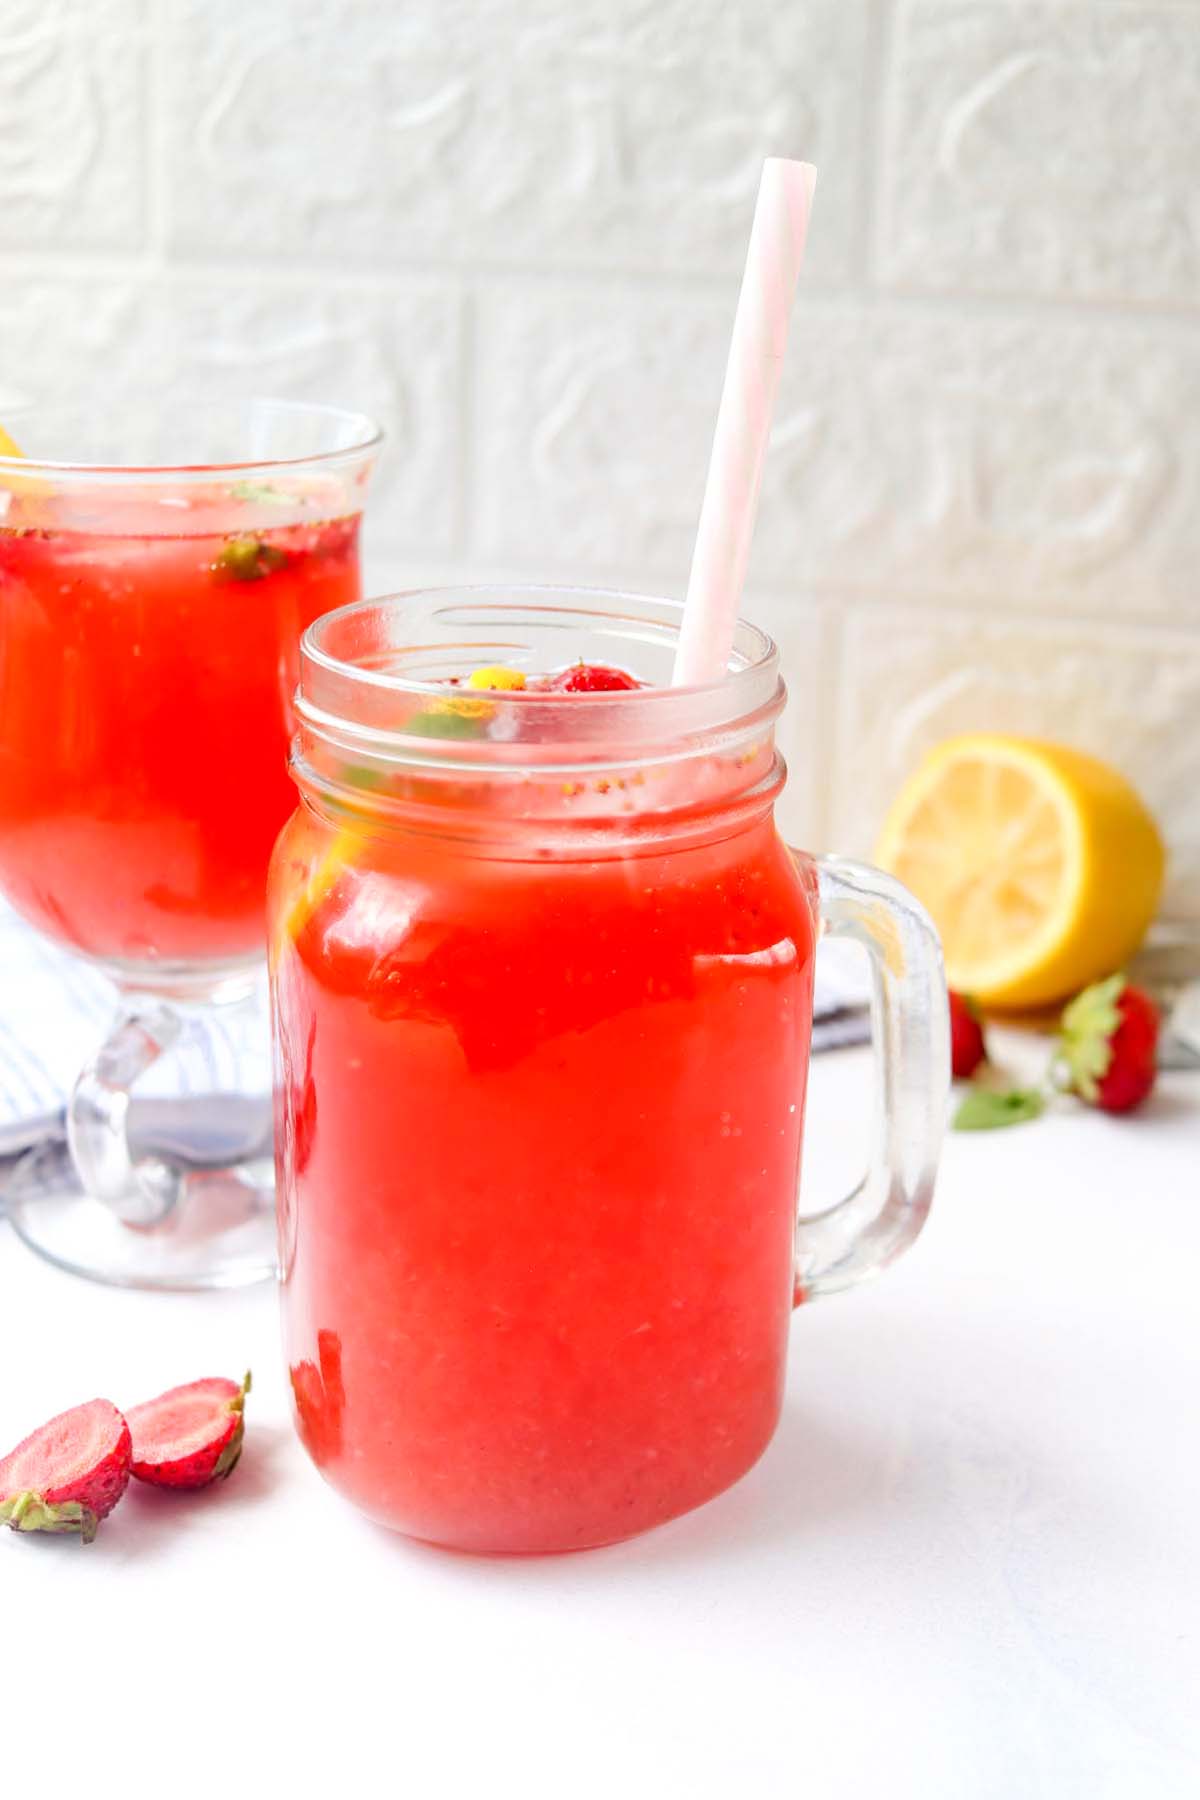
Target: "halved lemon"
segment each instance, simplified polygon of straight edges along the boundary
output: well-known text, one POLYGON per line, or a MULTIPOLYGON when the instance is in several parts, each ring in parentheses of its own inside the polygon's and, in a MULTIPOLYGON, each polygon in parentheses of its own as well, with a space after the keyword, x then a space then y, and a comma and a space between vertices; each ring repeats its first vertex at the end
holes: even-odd
MULTIPOLYGON (((4 475, 1 491, 22 498, 34 499, 43 497, 52 491, 48 484, 32 476, 18 475, 9 472, 4 475)), ((0 425, 0 457, 25 461, 24 453, 8 432, 0 425)))
POLYGON ((1100 760, 1058 743, 994 734, 974 734, 950 739, 931 751, 903 787, 886 820, 875 857, 923 902, 941 933, 949 984, 986 1005, 1001 1008, 1031 1008, 1059 1001, 1121 966, 1138 946, 1154 914, 1162 883, 1166 855, 1156 823, 1128 781, 1100 760))

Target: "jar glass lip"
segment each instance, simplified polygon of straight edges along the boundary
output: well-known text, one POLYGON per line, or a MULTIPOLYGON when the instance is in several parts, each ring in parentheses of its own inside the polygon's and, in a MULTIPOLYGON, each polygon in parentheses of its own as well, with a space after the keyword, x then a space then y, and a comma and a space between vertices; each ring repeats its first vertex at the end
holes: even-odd
POLYGON ((718 682, 673 688, 669 677, 684 607, 676 600, 616 589, 549 584, 489 584, 408 590, 352 603, 319 617, 302 635, 299 707, 303 718, 323 717, 327 724, 408 738, 413 708, 446 705, 448 679, 494 663, 544 673, 579 660, 617 664, 650 684, 639 689, 577 693, 486 692, 492 743, 515 749, 534 707, 541 740, 594 743, 615 737, 646 745, 733 727, 767 711, 772 717, 783 703, 777 646, 766 632, 747 621, 739 622, 728 674, 718 682))
POLYGON ((20 445, 20 456, 0 454, 0 486, 42 474, 59 484, 141 482, 186 477, 197 482, 267 478, 274 472, 302 469, 337 470, 376 454, 384 438, 383 430, 369 414, 324 403, 244 394, 228 397, 170 390, 160 395, 133 396, 115 415, 97 403, 16 401, 0 409, 0 422, 20 445), (87 450, 85 455, 59 454, 75 444, 87 450))

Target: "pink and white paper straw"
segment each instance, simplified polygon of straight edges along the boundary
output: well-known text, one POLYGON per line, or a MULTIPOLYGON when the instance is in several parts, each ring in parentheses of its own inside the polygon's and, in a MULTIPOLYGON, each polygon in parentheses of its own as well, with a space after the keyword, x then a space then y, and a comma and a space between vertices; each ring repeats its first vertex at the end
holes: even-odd
POLYGON ((676 687, 714 682, 725 676, 734 638, 774 406, 787 339, 791 307, 800 270, 816 176, 815 167, 804 162, 772 158, 764 163, 715 431, 673 675, 676 687))

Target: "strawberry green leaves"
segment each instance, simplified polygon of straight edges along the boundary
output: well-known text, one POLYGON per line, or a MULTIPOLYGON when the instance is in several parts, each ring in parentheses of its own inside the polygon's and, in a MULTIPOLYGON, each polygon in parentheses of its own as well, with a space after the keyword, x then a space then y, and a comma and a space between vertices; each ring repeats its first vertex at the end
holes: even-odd
POLYGON ((1083 991, 1064 1012, 1054 1074, 1065 1079, 1065 1086, 1089 1104, 1111 1113, 1129 1112, 1140 1106, 1152 1091, 1156 1081, 1159 1014, 1152 996, 1118 975, 1083 991))
POLYGON ((85 1545, 94 1542, 98 1529, 98 1519, 93 1511, 76 1501, 65 1501, 57 1505, 48 1504, 39 1493, 28 1490, 0 1504, 0 1524, 7 1524, 15 1531, 77 1534, 85 1545))
POLYGON ((1086 1100, 1094 1103, 1098 1097, 1099 1085, 1108 1072, 1112 1059, 1112 1043, 1121 1021, 1120 999, 1126 987, 1125 974, 1120 973, 1083 990, 1065 1009, 1062 1016, 1061 1058, 1069 1073, 1071 1086, 1086 1100))

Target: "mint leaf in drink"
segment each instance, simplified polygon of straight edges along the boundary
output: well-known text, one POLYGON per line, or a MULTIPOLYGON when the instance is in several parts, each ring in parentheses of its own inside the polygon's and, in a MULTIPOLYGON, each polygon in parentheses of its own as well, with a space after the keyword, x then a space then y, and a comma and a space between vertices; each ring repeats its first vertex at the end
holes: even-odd
POLYGON ((241 534, 226 539, 212 567, 213 574, 222 579, 249 581, 261 579, 282 565, 286 559, 285 551, 252 534, 241 534))
POLYGON ((341 778, 347 785, 363 791, 376 791, 385 787, 389 779, 389 774, 381 770, 359 765, 346 765, 341 771, 341 778))
POLYGON ((1015 1089, 999 1092, 980 1087, 971 1090, 963 1099, 953 1117, 953 1129, 965 1131, 1003 1128, 1038 1118, 1044 1109, 1046 1097, 1037 1089, 1015 1089))
POLYGON ((232 485, 229 490, 230 497, 236 500, 251 503, 285 506, 295 505, 298 497, 265 483, 242 481, 232 485))

